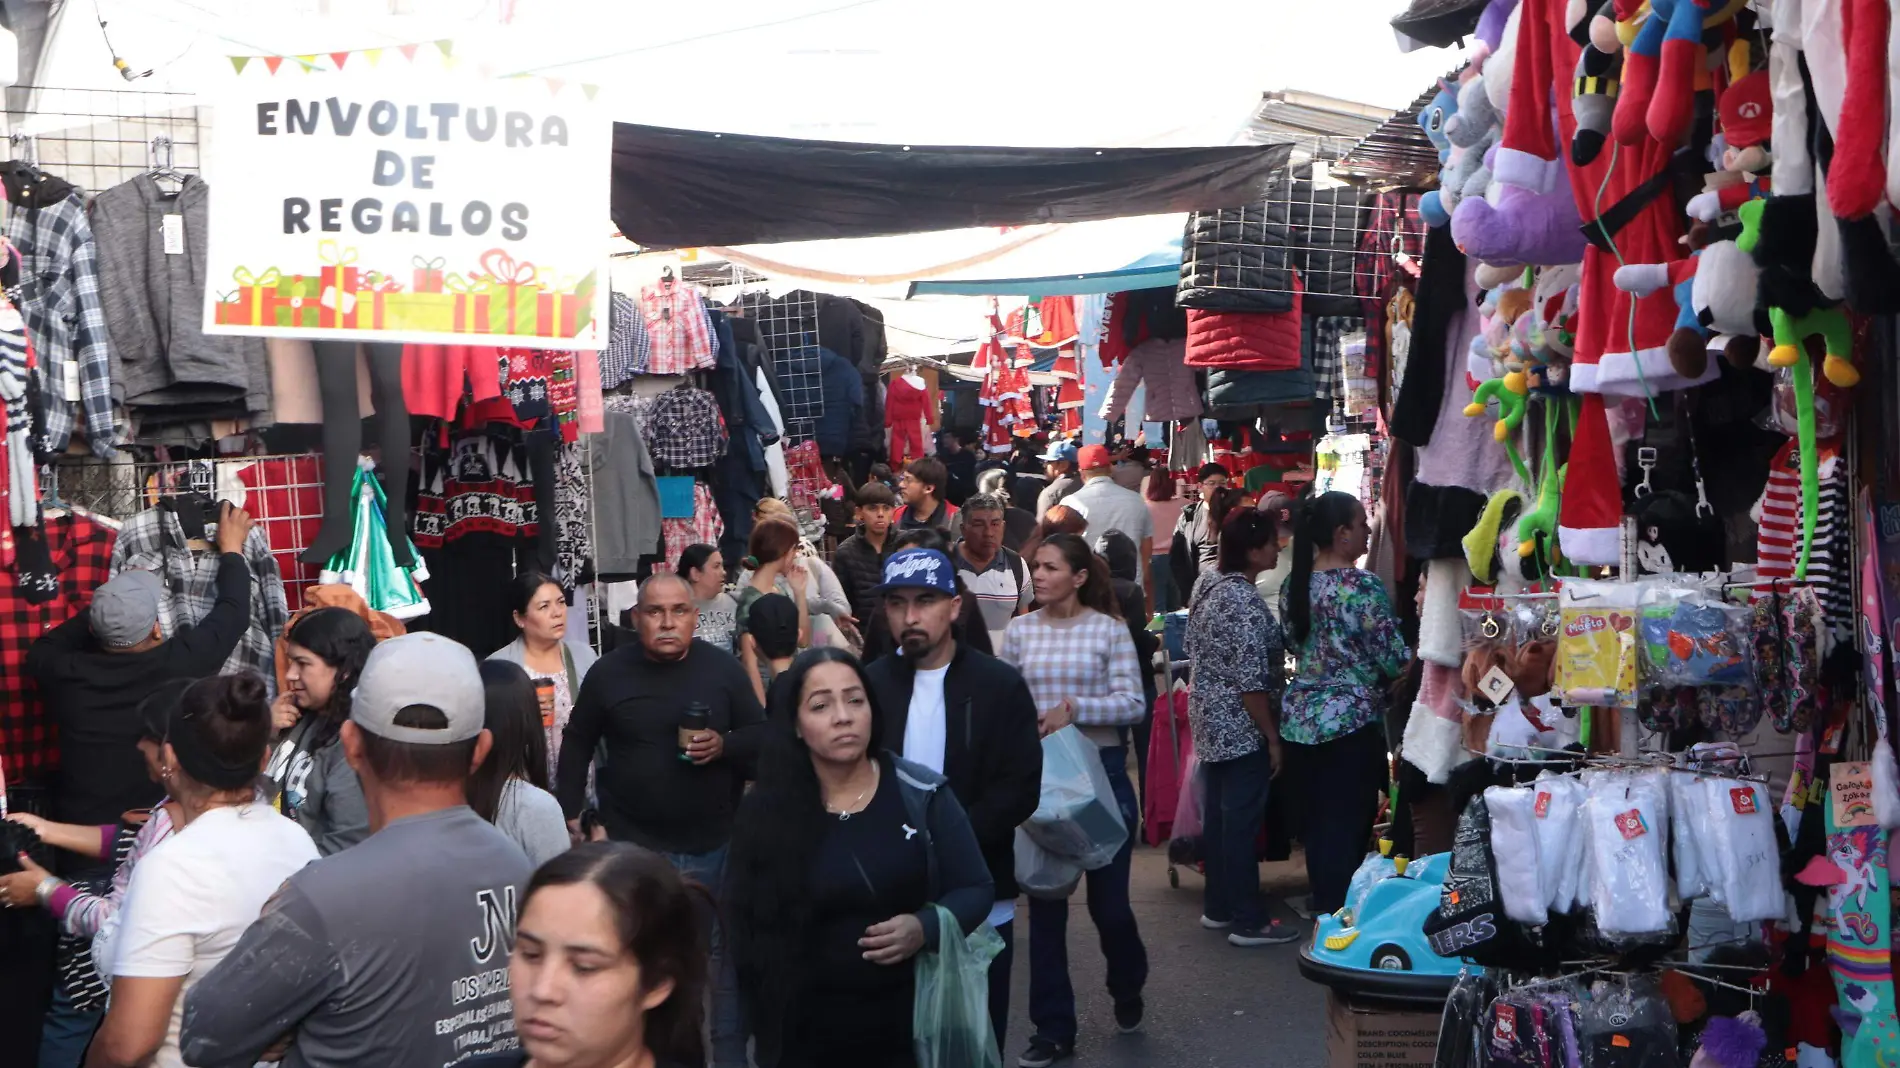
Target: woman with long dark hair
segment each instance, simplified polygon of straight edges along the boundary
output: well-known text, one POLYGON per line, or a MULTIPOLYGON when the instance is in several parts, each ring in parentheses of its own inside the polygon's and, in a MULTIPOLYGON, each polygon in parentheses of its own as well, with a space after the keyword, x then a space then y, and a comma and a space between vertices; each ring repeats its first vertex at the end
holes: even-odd
POLYGON ((1350 879, 1368 847, 1381 795, 1388 781, 1388 748, 1384 725, 1387 685, 1403 674, 1411 658, 1385 588, 1376 575, 1355 566, 1366 550, 1370 532, 1365 508, 1350 494, 1334 491, 1303 499, 1296 507, 1292 567, 1282 591, 1282 622, 1299 666, 1285 692, 1280 723, 1287 765, 1306 804, 1302 833, 1314 913, 1333 912, 1343 906, 1350 879))
POLYGON ((280 791, 279 810, 308 831, 320 854, 326 856, 362 841, 369 833, 369 819, 360 783, 345 758, 339 739, 340 726, 349 718, 351 696, 363 666, 377 642, 367 622, 354 612, 331 606, 302 614, 285 632, 286 684, 277 704, 294 706, 295 723, 276 744, 266 773, 280 791))
POLYGON ((493 739, 489 755, 468 778, 468 802, 471 808, 519 844, 535 867, 568 849, 570 838, 559 802, 549 792, 548 754, 533 682, 518 664, 490 659, 479 664, 486 697, 485 724, 493 739))
MULTIPOLYGON (((1096 746, 1130 835, 1110 863, 1086 874, 1089 912, 1100 936, 1117 1024, 1125 1034, 1140 1027, 1148 962, 1129 897, 1130 865, 1138 810, 1127 770, 1127 753, 1119 732, 1143 719, 1141 671, 1133 642, 1119 615, 1107 565, 1077 534, 1055 533, 1043 540, 1033 556, 1032 580, 1039 609, 1009 621, 1000 657, 1022 673, 1036 702, 1045 736, 1074 722, 1096 746)), ((1018 1063, 1024 1068, 1040 1068, 1072 1054, 1078 1027, 1067 956, 1068 901, 1030 898, 1030 1017, 1036 1033, 1018 1063)))
POLYGON ((1254 589, 1255 578, 1276 565, 1279 549, 1275 518, 1251 508, 1230 513, 1219 533, 1217 571, 1202 573, 1192 589, 1186 641, 1193 672, 1188 711, 1196 754, 1200 761, 1206 793, 1203 805, 1206 873, 1202 926, 1217 930, 1228 929, 1228 943, 1242 947, 1287 943, 1299 938, 1296 929, 1268 916, 1261 897, 1256 843, 1266 817, 1270 784, 1285 764, 1276 705, 1283 686, 1285 645, 1281 630, 1254 589))
POLYGON ((708 964, 694 890, 663 857, 636 845, 601 841, 579 846, 538 867, 522 898, 509 969, 515 1028, 522 1048, 463 1061, 464 1068, 693 1068, 704 1064, 701 1023, 708 964))
POLYGON ((757 783, 743 800, 734 829, 729 872, 734 952, 761 1068, 882 1068, 914 1064, 912 1023, 914 958, 946 938, 963 938, 985 920, 992 906, 993 884, 966 815, 942 776, 885 751, 881 717, 857 659, 842 650, 820 647, 801 653, 787 674, 780 707, 772 708, 757 783), (959 930, 941 931, 934 902, 957 918, 959 930))
POLYGON ((492 654, 487 659, 514 663, 522 667, 536 685, 540 722, 545 733, 544 749, 550 756, 550 776, 557 770, 560 742, 584 680, 598 658, 584 642, 567 641, 567 597, 562 585, 543 572, 531 570, 518 574, 509 585, 513 620, 520 633, 516 640, 492 654))
POLYGON ((93 1066, 140 1065, 183 1066, 178 1039, 185 993, 228 954, 284 881, 318 856, 311 839, 258 795, 257 781, 268 750, 272 719, 264 681, 253 672, 198 680, 178 693, 160 752, 160 776, 178 812, 178 830, 144 857, 131 875, 107 970, 112 977, 111 1003, 86 1059, 93 1066))

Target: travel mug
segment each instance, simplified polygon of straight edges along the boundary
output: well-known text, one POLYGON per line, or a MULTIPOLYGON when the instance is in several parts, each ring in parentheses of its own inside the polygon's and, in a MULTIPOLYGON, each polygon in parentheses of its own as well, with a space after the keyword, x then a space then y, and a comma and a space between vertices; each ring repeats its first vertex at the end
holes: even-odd
POLYGON ((534 688, 541 712, 544 729, 554 727, 554 703, 556 687, 553 678, 543 677, 534 680, 534 688))
POLYGON ((683 762, 692 760, 685 751, 697 735, 709 729, 710 723, 710 709, 702 703, 695 702, 686 706, 681 715, 677 734, 678 744, 681 750, 680 758, 683 762))

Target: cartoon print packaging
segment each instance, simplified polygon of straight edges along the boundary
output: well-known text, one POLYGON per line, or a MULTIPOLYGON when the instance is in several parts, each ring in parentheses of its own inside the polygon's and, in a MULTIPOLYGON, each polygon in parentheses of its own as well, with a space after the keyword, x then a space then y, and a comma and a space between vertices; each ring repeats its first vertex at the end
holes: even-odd
POLYGON ((1634 708, 1637 695, 1637 645, 1635 627, 1637 588, 1634 584, 1578 580, 1566 581, 1561 589, 1559 647, 1555 688, 1563 693, 1566 704, 1634 708))

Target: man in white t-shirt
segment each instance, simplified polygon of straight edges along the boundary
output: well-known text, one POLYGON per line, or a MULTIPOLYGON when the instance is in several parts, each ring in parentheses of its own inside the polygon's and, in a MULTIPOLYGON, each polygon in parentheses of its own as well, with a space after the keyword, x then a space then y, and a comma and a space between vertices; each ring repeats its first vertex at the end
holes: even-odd
POLYGON ((952 550, 951 557, 969 595, 976 598, 994 650, 1000 648, 1009 620, 1031 603, 1034 596, 1027 565, 1022 557, 1002 544, 1005 530, 1007 505, 1001 497, 978 495, 967 500, 960 515, 962 537, 952 550))
POLYGON ((1062 503, 1082 514, 1087 521, 1084 535, 1089 544, 1094 544, 1110 530, 1119 530, 1135 541, 1139 548, 1140 578, 1150 605, 1155 604, 1152 570, 1154 522, 1146 501, 1141 494, 1118 485, 1113 478, 1113 462, 1109 451, 1101 445, 1090 445, 1079 450, 1078 463, 1085 484, 1062 503))
POLYGON ((255 788, 272 726, 261 679, 228 677, 205 679, 183 689, 167 719, 169 726, 159 763, 178 808, 181 828, 142 857, 130 878, 107 972, 112 976, 112 1003, 88 1058, 88 1065, 155 1065, 159 1068, 184 1068, 180 1050, 181 1017, 187 993, 229 953, 287 878, 318 858, 314 842, 300 826, 257 799, 255 788))
POLYGON ((884 718, 885 737, 905 758, 942 772, 965 809, 996 886, 997 901, 989 919, 1005 942, 989 971, 991 1020, 1001 1049, 1008 1012, 1016 887, 1013 850, 1015 829, 1033 814, 1039 801, 1042 757, 1037 710, 1027 685, 1013 667, 955 640, 953 626, 962 607, 949 557, 933 549, 908 548, 886 559, 879 593, 898 652, 875 660, 864 669, 884 718))

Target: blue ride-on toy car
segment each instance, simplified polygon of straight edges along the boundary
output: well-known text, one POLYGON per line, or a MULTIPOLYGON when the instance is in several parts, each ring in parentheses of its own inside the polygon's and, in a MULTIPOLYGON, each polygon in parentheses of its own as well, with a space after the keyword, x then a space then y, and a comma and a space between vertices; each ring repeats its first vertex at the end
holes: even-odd
POLYGON ((1351 904, 1335 913, 1316 916, 1312 940, 1301 950, 1300 971, 1307 979, 1329 986, 1354 999, 1418 1004, 1442 1005, 1464 963, 1460 958, 1438 956, 1422 931, 1427 918, 1438 906, 1451 854, 1441 853, 1399 863, 1403 870, 1372 885, 1355 913, 1351 904))

